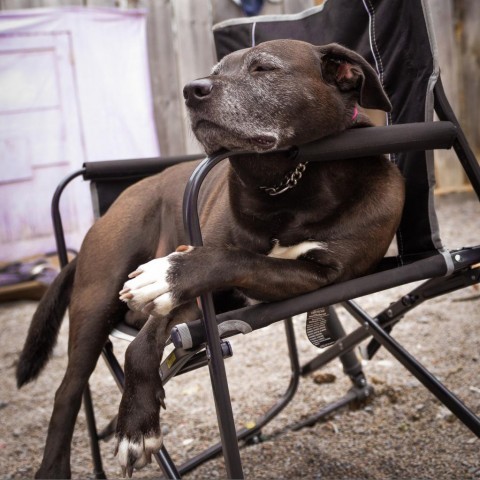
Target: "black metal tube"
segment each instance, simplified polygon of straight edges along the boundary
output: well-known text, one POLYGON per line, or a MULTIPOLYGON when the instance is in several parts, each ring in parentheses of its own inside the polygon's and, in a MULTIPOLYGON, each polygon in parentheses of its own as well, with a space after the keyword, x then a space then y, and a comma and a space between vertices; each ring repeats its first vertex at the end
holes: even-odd
POLYGON ((93 473, 95 479, 105 479, 107 478, 104 472, 102 462, 101 454, 98 441, 98 435, 90 389, 88 383, 87 384, 83 393, 83 404, 85 412, 88 431, 89 431, 91 453, 94 471, 93 473))
POLYGON ((155 453, 154 456, 158 464, 162 470, 166 478, 171 479, 180 479, 181 476, 175 464, 171 458, 165 446, 162 446, 158 453, 155 453))
MULTIPOLYGON (((259 304, 220 314, 218 318, 219 322, 235 319, 239 319, 249 324, 255 330, 266 326, 287 316, 293 316, 323 306, 331 305, 379 291, 384 290, 406 283, 444 275, 447 269, 444 257, 439 254, 426 259, 420 260, 412 264, 399 267, 392 271, 382 271, 363 277, 346 281, 339 285, 331 285, 297 297, 277 302, 259 304)), ((193 346, 199 345, 205 341, 200 321, 196 320, 188 323, 193 346)), ((177 338, 172 338, 175 344, 177 338)))
POLYGON ((60 266, 63 268, 68 264, 68 257, 64 234, 63 225, 59 206, 60 198, 66 186, 75 178, 83 174, 86 169, 81 169, 66 177, 57 187, 52 199, 51 208, 51 215, 52 219, 60 266))
POLYGON ((385 332, 381 326, 357 305, 354 306, 357 313, 361 318, 360 322, 363 322, 364 326, 379 343, 385 348, 413 375, 460 420, 476 435, 480 438, 480 419, 434 376, 419 362, 392 337, 385 332))
MULTIPOLYGON (((81 169, 66 177, 57 187, 52 198, 51 209, 51 214, 60 267, 64 268, 69 262, 59 204, 61 196, 66 186, 74 179, 84 173, 84 169, 81 169)), ((90 444, 95 478, 106 478, 103 468, 100 450, 98 442, 98 435, 95 418, 94 411, 89 385, 88 382, 83 395, 83 403, 90 440, 90 444)))
POLYGON ((111 373, 114 378, 119 389, 120 393, 123 393, 125 381, 124 373, 122 368, 113 352, 113 346, 109 339, 105 345, 103 349, 102 354, 107 365, 111 373))
MULTIPOLYGON (((342 352, 343 353, 339 357, 343 367, 344 373, 348 375, 352 378, 362 372, 362 366, 357 356, 353 350, 349 349, 342 352)), ((342 339, 347 335, 339 319, 334 307, 332 305, 329 309, 330 317, 327 324, 330 331, 333 337, 337 341, 342 339)))
POLYGON ((149 176, 158 173, 166 168, 177 164, 204 158, 205 154, 194 154, 190 155, 136 159, 126 160, 84 162, 84 180, 103 180, 122 179, 126 177, 138 177, 149 176))
POLYGON ((457 135, 457 128, 451 121, 442 122, 414 123, 376 127, 356 128, 347 130, 341 133, 312 142, 298 147, 298 161, 326 161, 365 157, 374 155, 412 151, 420 151, 436 149, 446 149, 452 147, 457 135))
MULTIPOLYGON (((240 429, 237 433, 237 439, 242 440, 256 434, 280 412, 287 406, 294 396, 298 387, 300 376, 300 367, 298 359, 298 353, 292 319, 288 318, 284 322, 290 361, 290 365, 292 373, 288 387, 282 397, 265 414, 256 421, 254 427, 240 429)), ((179 468, 181 474, 187 473, 206 461, 214 457, 220 453, 222 449, 221 443, 217 443, 186 462, 179 468)))
MULTIPOLYGON (((209 363, 209 369, 216 410, 223 453, 228 478, 234 479, 243 478, 243 472, 228 385, 213 302, 211 294, 201 295, 200 302, 204 318, 202 322, 205 333, 205 337, 210 358, 209 363)), ((192 175, 185 190, 184 203, 184 223, 190 245, 199 246, 203 245, 198 213, 198 197, 201 185, 205 177, 215 165, 228 156, 227 152, 203 161, 192 175)))

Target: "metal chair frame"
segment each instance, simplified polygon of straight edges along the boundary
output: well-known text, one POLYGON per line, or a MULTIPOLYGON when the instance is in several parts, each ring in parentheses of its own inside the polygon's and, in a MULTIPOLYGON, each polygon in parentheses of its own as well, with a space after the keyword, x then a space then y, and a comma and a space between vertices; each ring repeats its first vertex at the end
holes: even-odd
MULTIPOLYGON (((380 346, 384 347, 440 401, 476 435, 480 438, 480 419, 393 338, 389 332, 401 318, 424 301, 480 282, 480 245, 452 252, 445 251, 394 269, 394 273, 389 269, 343 283, 341 289, 334 285, 296 298, 270 304, 262 304, 219 315, 215 314, 211 294, 203 295, 200 299, 204 319, 197 321, 196 330, 200 340, 191 350, 185 350, 177 340, 175 352, 180 360, 168 368, 162 363, 164 382, 173 376, 208 364, 215 402, 220 435, 219 442, 177 468, 164 446, 155 456, 166 478, 176 478, 223 451, 227 478, 243 478, 238 441, 255 437, 294 397, 300 378, 338 358, 342 360, 344 371, 352 378, 353 388, 340 400, 322 409, 310 418, 293 426, 297 429, 315 422, 352 401, 366 398, 371 392, 353 349, 366 338, 373 337, 367 349, 370 359, 380 346), (235 429, 223 357, 232 355, 227 341, 219 337, 218 324, 228 320, 241 318, 256 329, 286 318, 284 322, 291 369, 290 383, 280 400, 251 428, 235 429), (331 308, 331 324, 338 341, 305 365, 300 366, 291 316, 322 306, 329 306, 341 303, 361 326, 347 335, 331 308), (426 281, 373 318, 351 299, 416 280, 426 281)), ((435 108, 440 121, 415 125, 415 134, 405 125, 361 129, 361 141, 365 147, 365 155, 453 147, 480 201, 480 168, 451 108, 439 80, 434 88, 435 108)), ((202 246, 202 238, 197 209, 198 194, 203 181, 213 167, 224 159, 246 152, 221 152, 204 160, 193 174, 185 190, 184 203, 184 223, 191 245, 202 246)), ((313 161, 332 160, 346 158, 349 153, 341 150, 341 138, 358 133, 351 131, 340 134, 337 138, 323 140, 298 148, 298 156, 313 161)), ((68 261, 59 204, 62 191, 75 178, 81 176, 88 180, 88 163, 84 168, 67 177, 58 187, 52 202, 52 216, 60 261, 63 267, 68 261)), ((105 478, 98 443, 99 439, 89 387, 84 392, 84 403, 91 444, 95 478, 105 478)), ((111 342, 107 342, 102 354, 122 391, 123 385, 123 372, 113 353, 111 342)), ((139 174, 132 162, 132 174, 139 174)), ((153 173, 154 167, 140 175, 153 173)))

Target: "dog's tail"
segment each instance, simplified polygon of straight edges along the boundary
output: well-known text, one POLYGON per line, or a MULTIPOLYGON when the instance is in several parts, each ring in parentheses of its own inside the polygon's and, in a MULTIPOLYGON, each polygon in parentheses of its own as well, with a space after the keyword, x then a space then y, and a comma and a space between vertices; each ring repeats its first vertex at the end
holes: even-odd
POLYGON ((17 384, 18 388, 35 379, 39 374, 48 361, 55 345, 62 321, 69 303, 76 266, 76 258, 65 267, 61 271, 42 298, 33 317, 23 349, 20 356, 16 371, 17 384))

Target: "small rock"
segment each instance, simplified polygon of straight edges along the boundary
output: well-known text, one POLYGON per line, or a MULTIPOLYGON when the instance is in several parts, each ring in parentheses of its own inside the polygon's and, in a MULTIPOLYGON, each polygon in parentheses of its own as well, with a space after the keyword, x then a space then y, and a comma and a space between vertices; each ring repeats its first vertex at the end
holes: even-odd
POLYGON ((436 417, 436 419, 440 420, 444 420, 448 422, 452 422, 454 421, 456 417, 454 415, 450 410, 443 406, 440 406, 438 410, 436 417))
POLYGON ((167 435, 170 431, 170 429, 168 425, 164 424, 162 424, 161 427, 161 432, 163 436, 167 435))
POLYGON ((398 425, 398 429, 402 432, 408 431, 410 427, 408 423, 403 422, 398 425))
POLYGON ((370 375, 369 378, 370 382, 375 385, 381 385, 385 383, 383 380, 378 377, 374 376, 375 375, 370 375))
POLYGON ((480 477, 480 467, 474 467, 470 469, 469 470, 469 474, 474 476, 475 477, 480 477))
POLYGON ((336 377, 334 374, 326 372, 317 372, 312 375, 312 377, 314 382, 318 384, 324 384, 333 383, 336 381, 336 377))

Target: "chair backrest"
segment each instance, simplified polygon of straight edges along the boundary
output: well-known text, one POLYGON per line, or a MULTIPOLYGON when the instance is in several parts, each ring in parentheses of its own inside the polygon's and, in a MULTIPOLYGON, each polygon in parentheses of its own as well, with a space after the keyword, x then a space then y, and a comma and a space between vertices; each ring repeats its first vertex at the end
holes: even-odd
MULTIPOLYGON (((318 45, 336 42, 356 51, 366 58, 376 70, 394 109, 387 116, 387 124, 398 124, 429 121, 433 121, 433 89, 439 76, 435 43, 426 0, 327 0, 324 4, 295 15, 275 15, 228 20, 213 27, 218 59, 235 50, 252 46, 268 40, 288 38, 302 40, 318 45)), ((437 220, 433 204, 434 175, 433 152, 409 152, 392 155, 392 159, 400 167, 406 180, 406 200, 403 218, 397 236, 399 262, 432 254, 442 249, 437 220)))
POLYGON ((169 157, 107 161, 86 162, 84 165, 83 176, 84 179, 90 181, 90 187, 95 218, 102 216, 121 193, 127 188, 142 179, 160 172, 169 167, 179 163, 200 159, 204 158, 204 154, 197 154, 169 157))

